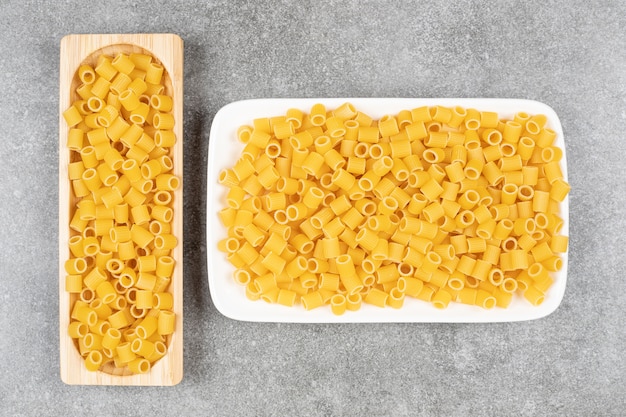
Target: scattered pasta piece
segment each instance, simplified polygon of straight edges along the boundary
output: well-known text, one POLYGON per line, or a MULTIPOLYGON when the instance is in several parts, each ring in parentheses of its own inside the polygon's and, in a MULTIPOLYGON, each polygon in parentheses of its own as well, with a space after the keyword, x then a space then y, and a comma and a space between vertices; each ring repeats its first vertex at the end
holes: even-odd
POLYGON ((486 309, 508 306, 516 292, 533 305, 541 305, 554 279, 550 274, 563 266, 559 253, 567 251, 567 237, 559 235, 563 222, 559 215, 559 205, 570 191, 560 168, 561 149, 553 145, 557 134, 546 125, 547 117, 519 112, 510 120, 501 120, 496 112, 438 106, 414 108, 375 120, 347 103, 331 111, 322 104, 315 104, 307 114, 299 109, 289 109, 286 115, 258 119, 238 129, 238 139, 246 145, 237 163, 219 174, 219 182, 228 188, 225 206, 218 214, 229 235, 217 245, 235 269, 234 279, 244 287, 247 298, 291 306, 299 304, 307 310, 327 305, 337 316, 360 308, 362 302, 381 307, 401 308, 406 296, 423 300, 441 309, 454 302, 479 306, 486 309))
POLYGON ((180 179, 173 175, 172 148, 177 140, 173 131, 172 99, 167 93, 163 77, 163 67, 146 54, 133 53, 129 54, 120 53, 115 56, 100 55, 95 66, 81 65, 76 74, 81 83, 76 90, 79 98, 63 114, 69 128, 67 147, 71 154, 68 170, 74 204, 70 206, 70 257, 65 264, 67 274, 66 289, 72 296, 71 318, 68 333, 75 341, 89 371, 98 371, 106 365, 116 374, 148 372, 153 364, 166 354, 170 336, 174 331, 173 296, 168 290, 175 264, 170 252, 178 245, 177 237, 171 234, 173 221, 172 192, 180 186, 180 179))

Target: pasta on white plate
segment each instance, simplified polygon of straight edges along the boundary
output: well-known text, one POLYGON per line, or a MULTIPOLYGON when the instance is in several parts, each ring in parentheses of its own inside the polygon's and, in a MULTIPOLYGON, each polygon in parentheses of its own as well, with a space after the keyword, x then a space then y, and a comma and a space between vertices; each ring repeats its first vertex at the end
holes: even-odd
POLYGON ((228 188, 226 203, 219 216, 229 236, 217 245, 232 264, 235 280, 246 288, 243 292, 249 299, 313 309, 327 305, 335 315, 358 309, 362 302, 381 307, 402 308, 406 296, 429 302, 436 308, 445 308, 451 303, 471 304, 484 308, 507 307, 514 296, 520 296, 535 306, 542 304, 553 281, 549 274, 563 267, 559 255, 567 249, 567 237, 560 235, 559 205, 570 190, 559 168, 560 149, 553 146, 555 135, 544 116, 519 112, 510 120, 501 119, 497 112, 460 107, 424 106, 385 115, 376 121, 347 102, 333 110, 318 102, 309 109, 289 109, 284 116, 258 118, 239 128, 236 135, 245 147, 238 162, 219 173, 219 182, 228 188))

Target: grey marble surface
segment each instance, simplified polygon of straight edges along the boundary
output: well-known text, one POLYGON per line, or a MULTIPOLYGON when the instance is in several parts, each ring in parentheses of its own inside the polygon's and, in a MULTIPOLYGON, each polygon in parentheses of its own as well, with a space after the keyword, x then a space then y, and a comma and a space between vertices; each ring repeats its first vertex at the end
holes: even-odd
POLYGON ((3 0, 0 4, 0 163, 0 416, 76 415, 349 416, 505 416, 619 416, 626 410, 625 307, 626 187, 623 178, 626 150, 626 7, 622 1, 430 1, 418 2, 340 1, 318 2, 157 1, 99 2, 3 0), (298 97, 502 97, 537 99, 555 108, 565 132, 571 186, 569 279, 564 299, 558 311, 541 320, 503 324, 272 324, 237 322, 221 316, 211 303, 207 279, 205 232, 205 177, 209 129, 217 109, 232 101, 249 98, 298 97), (184 380, 172 388, 66 386, 59 378, 57 251, 57 173, 59 41, 68 33, 114 33, 121 32, 173 32, 185 41, 185 315, 184 380))

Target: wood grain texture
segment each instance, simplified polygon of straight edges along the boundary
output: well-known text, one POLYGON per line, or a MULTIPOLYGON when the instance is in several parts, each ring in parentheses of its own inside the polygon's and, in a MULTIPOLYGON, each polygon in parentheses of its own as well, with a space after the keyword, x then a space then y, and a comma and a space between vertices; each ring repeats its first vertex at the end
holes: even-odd
POLYGON ((81 63, 93 63, 100 54, 114 55, 119 52, 137 52, 148 53, 165 67, 164 79, 165 92, 173 97, 174 103, 175 131, 177 142, 170 155, 174 163, 174 174, 183 180, 183 40, 175 34, 86 34, 82 35, 69 35, 63 38, 60 45, 59 136, 59 295, 60 367, 61 379, 68 384, 99 385, 145 385, 170 386, 181 382, 183 372, 183 184, 174 193, 174 208, 173 232, 179 243, 172 254, 176 264, 169 290, 173 293, 174 301, 173 311, 176 315, 176 330, 169 340, 168 353, 155 363, 149 373, 138 375, 120 375, 109 369, 93 372, 87 370, 74 342, 67 333, 73 296, 65 291, 65 274, 64 263, 69 257, 68 240, 70 236, 69 224, 75 200, 68 178, 68 165, 70 161, 70 152, 66 146, 69 129, 61 113, 76 99, 75 89, 79 83, 76 71, 81 63))

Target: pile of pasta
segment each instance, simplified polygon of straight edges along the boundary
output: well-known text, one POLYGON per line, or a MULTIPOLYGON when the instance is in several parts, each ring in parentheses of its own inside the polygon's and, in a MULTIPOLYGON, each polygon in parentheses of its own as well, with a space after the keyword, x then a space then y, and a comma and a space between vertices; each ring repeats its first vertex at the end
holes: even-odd
POLYGON ((166 354, 170 336, 174 330, 173 295, 168 290, 176 263, 171 252, 179 243, 172 231, 174 191, 180 186, 180 179, 173 174, 172 148, 176 142, 172 97, 166 94, 162 65, 154 61, 150 55, 138 53, 120 53, 113 57, 104 54, 99 56, 95 67, 86 64, 79 67, 77 75, 81 82, 76 90, 77 99, 63 114, 69 128, 67 146, 71 155, 68 171, 75 203, 71 205, 70 237, 69 242, 70 257, 65 263, 67 291, 74 296, 68 333, 75 340, 88 370, 93 371, 113 366, 113 372, 147 373, 156 361, 166 354))
POLYGON ((220 171, 219 182, 227 187, 226 205, 218 214, 229 235, 217 244, 234 268, 234 281, 244 286, 247 298, 290 306, 300 304, 308 311, 328 304, 335 315, 359 309, 363 302, 381 307, 401 308, 407 296, 430 302, 437 308, 446 308, 452 301, 486 308, 507 307, 517 292, 534 305, 541 304, 554 280, 550 273, 562 268, 561 254, 567 250, 568 238, 559 234, 563 224, 558 207, 570 190, 560 167, 561 149, 553 145, 557 134, 546 125, 547 117, 519 112, 510 120, 502 120, 497 113, 459 107, 425 106, 374 119, 348 103, 331 110, 318 102, 306 113, 294 107, 278 117, 259 118, 238 129, 238 139, 245 144, 241 156, 233 167, 220 171))

